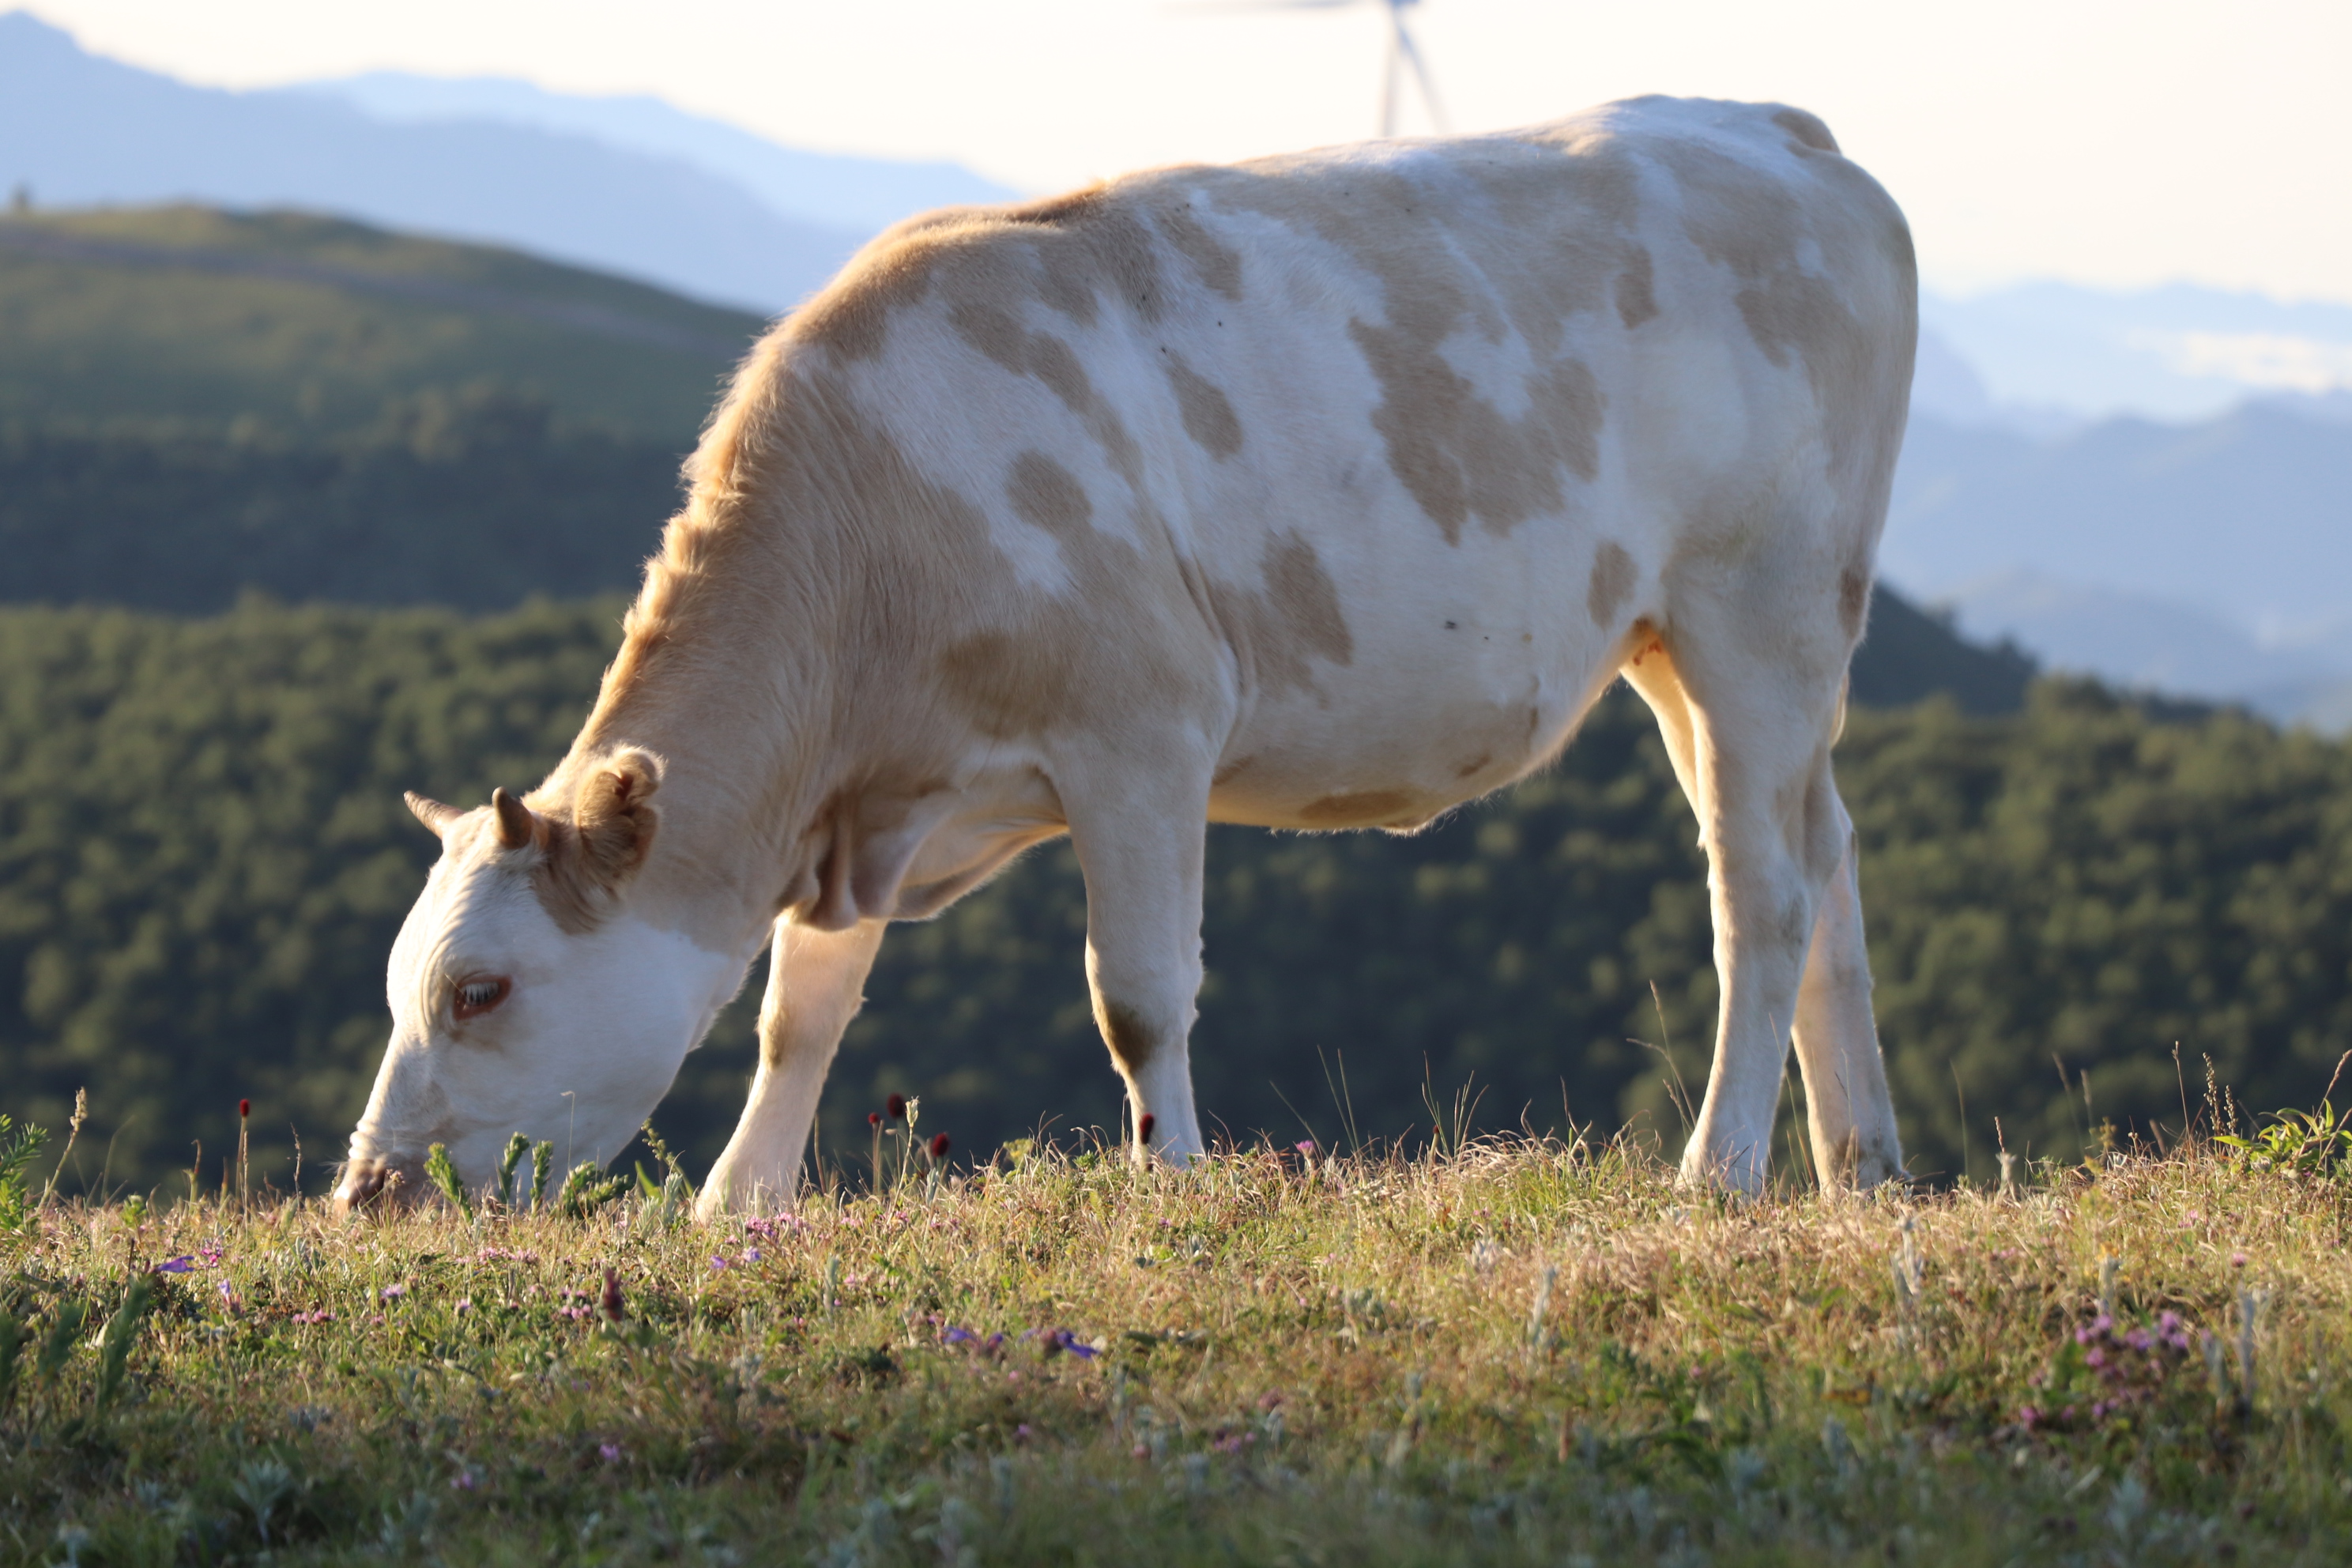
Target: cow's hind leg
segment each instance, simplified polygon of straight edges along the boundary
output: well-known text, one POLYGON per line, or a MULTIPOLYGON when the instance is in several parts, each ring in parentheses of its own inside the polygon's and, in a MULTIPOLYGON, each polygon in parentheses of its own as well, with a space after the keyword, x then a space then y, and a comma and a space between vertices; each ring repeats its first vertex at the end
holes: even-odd
POLYGON ((1698 816, 1707 855, 1722 1010, 1707 1091, 1683 1159, 1684 1176, 1754 1191, 1765 1182, 1780 1084, 1794 1032, 1813 1106, 1813 1139, 1825 1177, 1874 1180, 1899 1163, 1874 1033, 1867 1037, 1871 1071, 1864 1073, 1854 1019, 1868 1030, 1868 993, 1858 905, 1851 904, 1850 828, 1830 771, 1845 648, 1825 637, 1817 647, 1789 628, 1808 619, 1786 601, 1766 605, 1736 592, 1680 630, 1638 640, 1624 673, 1656 712, 1677 773, 1698 816), (1828 940, 1814 952, 1817 924, 1828 940))
POLYGON ((863 990, 887 922, 872 919, 835 933, 779 921, 775 930, 769 980, 759 1020, 761 1058, 739 1126, 707 1180, 697 1205, 699 1216, 791 1201, 822 1089, 843 1034, 863 1003, 863 990))
POLYGON ((1831 799, 1843 854, 1822 895, 1797 1006, 1795 1045, 1806 1085, 1811 1140, 1820 1177, 1825 1186, 1871 1186, 1902 1176, 1903 1158, 1871 1002, 1872 986, 1859 895, 1856 840, 1846 810, 1832 790, 1831 799))
POLYGON ((1203 1152, 1189 1065, 1189 1036, 1202 973, 1201 931, 1208 782, 1179 765, 1156 774, 1131 766, 1106 769, 1100 777, 1060 780, 1066 816, 1085 879, 1087 902, 1087 969, 1097 1025, 1128 1089, 1132 1157, 1140 1163, 1153 1153, 1180 1163, 1203 1152))

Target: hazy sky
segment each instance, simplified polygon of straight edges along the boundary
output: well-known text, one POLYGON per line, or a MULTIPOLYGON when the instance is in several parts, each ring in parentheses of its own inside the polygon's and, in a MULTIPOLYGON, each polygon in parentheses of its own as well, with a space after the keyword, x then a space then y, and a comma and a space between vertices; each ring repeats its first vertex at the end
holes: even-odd
MULTIPOLYGON (((1788 100, 1815 110, 1908 209, 1930 279, 1952 289, 2041 275, 2125 287, 2175 279, 2352 301, 2352 4, 2334 0, 1990 0, 1928 5, 1893 0, 1425 0, 1417 25, 1457 130, 1507 127, 1645 90, 1788 100)), ((99 51, 205 84, 258 86, 375 68, 520 76, 564 91, 649 92, 799 146, 960 161, 1012 184, 1042 191, 1157 162, 1236 157, 1361 136, 1372 131, 1384 33, 1375 8, 1262 11, 1160 0, 37 0, 32 8, 99 51)))

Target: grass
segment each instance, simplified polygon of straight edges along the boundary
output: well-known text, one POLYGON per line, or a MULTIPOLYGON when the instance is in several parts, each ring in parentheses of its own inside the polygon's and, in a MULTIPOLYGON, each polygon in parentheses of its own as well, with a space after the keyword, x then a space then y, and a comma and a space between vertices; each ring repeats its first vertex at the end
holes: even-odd
POLYGON ((1267 1149, 1138 1175, 1113 1160, 1037 1152, 944 1182, 921 1173, 878 1197, 831 1188, 777 1220, 695 1226, 677 1190, 643 1189, 586 1221, 441 1209, 344 1224, 314 1205, 47 1205, 1 1250, 0 1381, 0 1563, 91 1564, 230 1562, 1040 1563, 2336 1562, 2352 1523, 2344 1437, 2352 1301, 2345 1190, 2326 1152, 2190 1146, 2034 1175, 2016 1191, 1859 1201, 1792 1193, 1749 1204, 1691 1195, 1643 1145, 1510 1142, 1339 1159, 1267 1149))

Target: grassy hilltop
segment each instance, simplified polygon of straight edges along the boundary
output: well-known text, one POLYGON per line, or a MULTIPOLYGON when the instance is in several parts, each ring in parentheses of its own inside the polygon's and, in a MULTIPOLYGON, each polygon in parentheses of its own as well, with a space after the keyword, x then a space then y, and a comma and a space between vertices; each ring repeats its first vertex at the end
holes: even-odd
POLYGON ((21 215, 0 222, 0 422, 93 427, 275 428, 319 435, 371 425, 387 403, 479 382, 544 401, 560 418, 679 448, 689 444, 724 375, 765 324, 757 316, 684 300, 663 289, 501 249, 397 234, 351 221, 282 210, 247 214, 183 205, 21 215))
POLYGON ((1639 1144, 1492 1142, 1339 1158, 1271 1150, 1138 1177, 1115 1162, 1036 1153, 940 1183, 919 1173, 877 1196, 820 1193, 790 1217, 701 1228, 677 1219, 676 1192, 614 1203, 586 1219, 439 1211, 346 1226, 310 1205, 241 1205, 232 1192, 171 1209, 53 1208, 0 1251, 0 1563, 2336 1563, 2352 1522, 2346 1475, 2352 1310, 2345 1189, 2326 1138, 2243 1164, 2209 1143, 2017 1173, 2018 1190, 1863 1203, 1787 1194, 1744 1205, 1680 1192, 1639 1144))

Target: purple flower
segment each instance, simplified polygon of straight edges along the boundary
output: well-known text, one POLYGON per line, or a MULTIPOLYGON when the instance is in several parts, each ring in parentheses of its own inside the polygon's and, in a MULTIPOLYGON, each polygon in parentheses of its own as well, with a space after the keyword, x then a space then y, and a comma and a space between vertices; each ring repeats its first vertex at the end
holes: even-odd
POLYGON ((177 1275, 191 1271, 195 1266, 194 1258, 187 1255, 179 1255, 154 1265, 152 1271, 156 1273, 177 1275))
POLYGON ((710 1266, 714 1271, 722 1271, 730 1267, 729 1260, 722 1256, 713 1255, 709 1260, 710 1266))
POLYGON ((1313 1139, 1301 1140, 1294 1146, 1297 1152, 1305 1156, 1310 1157, 1316 1152, 1317 1145, 1313 1139))
POLYGON ((944 1343, 961 1345, 980 1343, 980 1337, 971 1330, 958 1326, 950 1326, 943 1331, 941 1337, 944 1343))
POLYGON ((225 1248, 216 1244, 201 1247, 197 1256, 200 1263, 206 1268, 217 1265, 225 1256, 225 1248))
POLYGON ((1016 1427, 1015 1437, 1016 1442, 1026 1443, 1034 1435, 1032 1427, 1027 1423, 1022 1423, 1016 1427))
POLYGON ((2042 1418, 2042 1413, 2033 1405, 2028 1405, 2020 1407, 2017 1415, 2019 1424, 2030 1430, 2037 1426, 2042 1418))
POLYGON ((607 1442, 600 1445, 598 1453, 606 1465, 617 1464, 623 1457, 623 1450, 618 1445, 607 1442))
POLYGON ((471 1470, 462 1470, 452 1478, 451 1484, 453 1489, 464 1490, 474 1490, 478 1483, 478 1479, 471 1470))
POLYGON ((379 1292, 380 1300, 387 1301, 398 1300, 405 1295, 405 1288, 404 1284, 395 1283, 383 1288, 379 1292))

